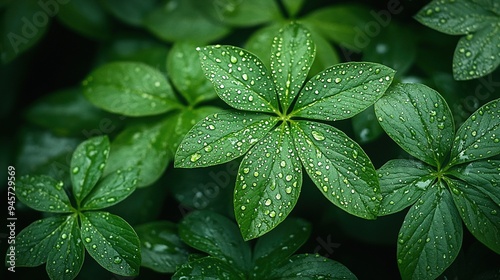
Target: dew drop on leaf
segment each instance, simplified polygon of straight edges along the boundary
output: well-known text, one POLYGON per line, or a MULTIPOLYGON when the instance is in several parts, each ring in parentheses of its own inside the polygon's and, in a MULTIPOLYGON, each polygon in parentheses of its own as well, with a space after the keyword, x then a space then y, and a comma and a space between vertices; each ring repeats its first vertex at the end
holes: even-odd
POLYGON ((325 140, 325 139, 324 135, 320 132, 316 131, 312 131, 311 133, 314 139, 318 141, 322 141, 325 140))
POLYGON ((201 158, 201 154, 197 153, 194 154, 190 156, 192 157, 190 158, 191 162, 195 162, 201 158))

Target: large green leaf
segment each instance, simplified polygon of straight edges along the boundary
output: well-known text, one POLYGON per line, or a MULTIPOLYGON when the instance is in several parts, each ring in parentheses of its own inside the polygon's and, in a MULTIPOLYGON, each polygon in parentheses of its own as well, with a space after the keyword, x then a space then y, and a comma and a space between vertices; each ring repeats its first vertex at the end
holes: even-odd
POLYGON ((110 154, 105 170, 105 175, 114 171, 129 168, 139 168, 138 187, 148 186, 155 182, 162 175, 171 159, 172 156, 168 150, 167 135, 175 133, 169 129, 169 125, 167 120, 160 120, 160 121, 137 125, 129 126, 118 135, 112 142, 110 154))
POLYGON ((48 276, 52 279, 70 280, 76 278, 80 271, 84 262, 85 253, 85 249, 80 236, 80 230, 78 226, 78 219, 76 214, 67 217, 65 222, 61 226, 60 232, 61 234, 55 238, 55 243, 53 248, 47 252, 47 263, 46 268, 48 276))
POLYGON ((64 3, 64 5, 58 5, 60 10, 57 14, 58 19, 66 26, 83 35, 93 39, 105 40, 111 35, 111 22, 105 10, 103 9, 99 0, 72 0, 64 3))
POLYGON ((57 213, 67 213, 72 211, 72 205, 63 187, 63 182, 54 179, 48 176, 43 175, 33 176, 26 175, 21 177, 17 183, 17 198, 26 205, 36 210, 57 213))
POLYGON ((337 206, 349 213, 367 219, 376 219, 381 198, 378 178, 375 169, 369 158, 359 145, 341 131, 328 125, 309 121, 297 121, 292 123, 292 134, 296 150, 307 173, 325 197, 337 206))
POLYGON ((107 212, 91 211, 80 213, 81 227, 81 236, 84 245, 91 257, 95 259, 100 265, 111 272, 119 275, 128 276, 138 275, 141 262, 140 245, 140 241, 132 227, 123 219, 107 212))
POLYGON ((134 26, 140 26, 143 22, 145 16, 157 6, 158 0, 131 0, 127 1, 115 0, 103 0, 103 6, 115 16, 121 20, 125 22, 134 26))
POLYGON ((196 279, 219 280, 217 279, 232 280, 246 280, 245 274, 235 268, 234 265, 228 263, 220 259, 213 257, 205 257, 186 263, 179 268, 171 278, 173 280, 196 279))
POLYGON ((96 106, 105 110, 115 113, 131 116, 143 116, 161 114, 179 107, 180 106, 168 81, 163 73, 143 63, 131 62, 113 62, 104 65, 93 71, 83 82, 85 97, 96 106))
POLYGON ((429 166, 419 161, 402 159, 396 159, 389 161, 378 170, 381 193, 383 198, 379 212, 379 216, 387 215, 398 212, 415 203, 433 183, 436 177, 432 175, 433 169, 429 166))
POLYGON ((462 243, 463 230, 459 214, 454 204, 450 193, 441 183, 437 183, 427 190, 410 209, 405 218, 398 237, 397 254, 399 270, 403 279, 423 279, 436 278, 454 261, 460 250, 462 243))
POLYGON ((217 93, 221 99, 234 108, 241 110, 261 112, 273 112, 278 113, 278 102, 274 84, 267 69, 259 58, 245 50, 234 46, 224 46, 216 45, 197 48, 200 53, 201 64, 207 78, 212 82, 217 93))
POLYGON ((272 76, 278 95, 281 107, 283 112, 287 112, 295 98, 302 88, 315 57, 315 45, 311 38, 311 33, 302 26, 296 23, 291 23, 282 28, 276 37, 274 37, 272 46, 270 64, 272 76))
POLYGON ((500 154, 500 99, 496 99, 484 105, 471 115, 462 125, 458 130, 456 134, 451 152, 449 165, 454 165, 462 163, 490 157, 500 154))
POLYGON ((454 135, 454 124, 451 112, 446 102, 438 92, 422 84, 397 84, 389 89, 387 94, 380 99, 375 105, 375 112, 378 118, 379 123, 389 136, 402 148, 407 152, 417 158, 433 166, 440 167, 442 166, 451 146, 454 135))
POLYGON ((89 139, 81 143, 74 152, 71 161, 71 177, 73 193, 78 205, 92 190, 102 175, 108 158, 110 148, 109 141, 107 136, 98 136, 89 139))
MULTIPOLYGON (((38 266, 46 262, 48 252, 54 250, 57 240, 60 238, 61 232, 67 220, 72 218, 69 216, 53 216, 51 217, 35 221, 17 234, 15 248, 15 265, 22 267, 22 266, 33 267, 38 266)), ((10 260, 8 254, 6 257, 6 261, 10 260)))
POLYGON ((222 215, 208 211, 197 211, 191 213, 183 219, 179 225, 179 235, 185 243, 192 247, 207 253, 214 257, 229 263, 241 271, 248 271, 251 263, 250 248, 248 243, 244 242, 240 234, 238 229, 234 223, 222 215))
POLYGON ((288 126, 285 123, 269 133, 246 154, 239 167, 234 194, 235 216, 244 239, 247 240, 258 237, 271 230, 284 220, 294 208, 300 194, 302 182, 302 170, 299 158, 295 150, 288 126))
POLYGON ((273 128, 278 121, 276 117, 263 114, 248 113, 232 111, 227 111, 208 116, 193 127, 185 137, 177 150, 175 157, 175 166, 186 168, 200 167, 214 165, 230 161, 244 154, 273 128))
POLYGON ((175 273, 177 266, 187 263, 189 251, 188 251, 186 246, 181 240, 177 232, 177 225, 174 224, 168 221, 158 221, 144 224, 143 224, 135 228, 141 243, 142 266, 147 267, 162 273, 175 273))
POLYGON ((202 69, 199 56, 195 44, 186 42, 177 42, 170 51, 167 60, 167 70, 170 78, 173 84, 186 99, 190 105, 195 105, 201 102, 213 99, 217 96, 210 81, 206 78, 202 69))
POLYGON ((356 280, 357 278, 349 269, 340 263, 318 255, 300 254, 302 255, 295 255, 274 269, 270 274, 266 275, 266 279, 281 280, 312 280, 317 279, 340 280, 356 280))
POLYGON ((291 114, 292 116, 323 120, 339 120, 349 118, 361 112, 376 102, 384 93, 392 82, 395 72, 390 68, 376 63, 362 62, 351 62, 338 64, 327 69, 309 80, 299 94, 297 102, 291 114))
POLYGON ((265 278, 276 268, 276 264, 281 262, 287 259, 307 241, 311 232, 311 225, 307 222, 301 219, 292 218, 288 218, 274 229, 257 240, 254 249, 253 257, 254 271, 257 275, 257 278, 265 278))

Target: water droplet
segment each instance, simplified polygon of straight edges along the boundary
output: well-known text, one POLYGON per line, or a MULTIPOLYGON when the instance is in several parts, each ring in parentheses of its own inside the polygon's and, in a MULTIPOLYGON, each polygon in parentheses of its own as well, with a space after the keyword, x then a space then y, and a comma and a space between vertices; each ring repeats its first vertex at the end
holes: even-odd
POLYGON ((287 175, 285 178, 285 180, 289 182, 290 181, 291 181, 293 177, 291 176, 293 175, 287 175))
POLYGON ((230 59, 231 63, 235 64, 233 63, 237 63, 237 61, 238 61, 236 57, 232 56, 231 57, 230 59))
POLYGON ((113 261, 115 264, 119 264, 123 261, 121 257, 117 256, 115 257, 114 257, 113 261))
POLYGON ((337 82, 337 84, 341 82, 343 80, 341 78, 337 78, 333 81, 335 81, 336 84, 337 82))
POLYGON ((286 166, 286 162, 285 161, 281 161, 280 164, 281 167, 285 167, 286 166))
POLYGON ((281 194, 279 193, 277 193, 275 197, 276 199, 280 200, 281 198, 281 194))
POLYGON ((472 131, 471 134, 474 138, 477 134, 477 131, 472 131))
POLYGON ((292 192, 292 188, 291 187, 287 187, 286 189, 285 187, 285 191, 288 195, 289 194, 292 192))
POLYGON ((75 174, 77 174, 79 171, 80 170, 79 167, 75 167, 72 169, 72 173, 75 174))
POLYGON ((67 238, 67 234, 65 233, 64 232, 61 236, 62 239, 66 239, 67 238))
POLYGON ((254 172, 253 175, 254 177, 258 177, 259 175, 259 173, 258 172, 254 172))
POLYGON ((243 211, 246 209, 246 206, 243 205, 239 208, 243 211))
POLYGON ((497 210, 492 210, 490 213, 493 215, 497 215, 497 210))
POLYGON ((192 157, 190 158, 191 162, 195 162, 201 158, 201 154, 197 153, 194 154, 190 156, 192 157))
POLYGON ((272 203, 271 199, 266 199, 264 203, 266 206, 272 205, 270 204, 272 203))
POLYGON ((320 132, 316 131, 313 131, 311 132, 314 139, 318 141, 321 141, 325 139, 324 135, 320 132))
POLYGON ((86 243, 90 243, 92 240, 90 237, 86 237, 84 240, 86 243))
POLYGON ((113 197, 109 198, 106 200, 109 204, 110 203, 115 202, 117 200, 113 197))
POLYGON ((249 96, 248 99, 251 103, 253 100, 253 96, 249 96))
POLYGON ((245 72, 243 75, 242 73, 242 79, 246 81, 248 80, 248 76, 245 72))

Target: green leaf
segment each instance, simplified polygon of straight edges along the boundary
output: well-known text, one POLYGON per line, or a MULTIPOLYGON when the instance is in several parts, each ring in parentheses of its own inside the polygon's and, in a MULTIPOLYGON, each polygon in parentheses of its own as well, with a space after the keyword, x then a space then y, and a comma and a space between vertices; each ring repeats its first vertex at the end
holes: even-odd
POLYGON ((154 9, 144 20, 144 26, 157 37, 166 41, 181 41, 208 42, 217 40, 225 36, 230 32, 229 28, 210 19, 206 16, 198 9, 199 1, 193 0, 171 0, 165 2, 164 6, 154 9))
POLYGON ((98 182, 98 183, 85 199, 81 206, 81 210, 92 210, 106 208, 119 203, 133 193, 137 186, 139 174, 139 169, 130 167, 126 169, 119 169, 111 173, 98 182))
POLYGON ((126 1, 126 2, 118 0, 104 0, 103 5, 109 12, 122 21, 131 25, 136 26, 140 26, 143 22, 145 16, 157 6, 158 0, 138 0, 126 1))
POLYGON ((198 10, 204 13, 213 20, 221 24, 242 27, 248 27, 266 23, 269 22, 282 19, 279 7, 275 1, 261 0, 255 0, 251 1, 243 0, 228 0, 224 1, 216 0, 207 0, 201 2, 201 0, 197 6, 198 10))
POLYGON ((365 144, 373 141, 380 137, 384 132, 382 128, 379 124, 374 110, 374 106, 367 107, 367 109, 356 115, 351 119, 353 131, 355 135, 357 142, 361 144, 365 144))
POLYGON ((104 65, 93 71, 83 82, 85 97, 96 106, 110 112, 131 116, 144 116, 161 114, 179 107, 178 102, 170 85, 163 73, 143 63, 129 62, 113 62, 104 65))
POLYGON ((244 157, 239 167, 234 194, 234 200, 235 216, 244 239, 249 240, 260 236, 271 230, 283 221, 294 208, 300 194, 302 183, 302 170, 299 158, 294 148, 289 128, 286 124, 282 125, 270 132, 257 143, 244 157))
POLYGON ((400 231, 398 239, 397 254, 399 269, 403 279, 423 279, 436 278, 454 261, 460 250, 462 243, 463 230, 459 214, 454 204, 450 193, 445 187, 438 183, 429 188, 424 194, 410 209, 406 216, 400 231))
POLYGON ((73 0, 64 3, 64 5, 58 5, 60 11, 56 13, 58 18, 63 24, 77 32, 92 39, 105 40, 111 35, 111 22, 108 17, 108 15, 102 7, 99 0, 73 0))
POLYGON ((82 201, 92 190, 102 175, 103 174, 103 170, 106 164, 110 148, 109 141, 107 136, 98 136, 89 139, 81 143, 74 152, 71 161, 71 177, 73 193, 79 206, 82 201))
POLYGON ((336 280, 346 279, 351 280, 356 280, 357 278, 349 269, 340 263, 318 255, 300 254, 302 255, 295 255, 280 265, 268 275, 268 279, 285 280, 323 279, 336 280))
POLYGON ((415 203, 434 182, 435 176, 432 175, 433 169, 429 166, 419 161, 403 159, 395 159, 389 161, 378 170, 381 193, 383 197, 379 211, 379 216, 392 214, 398 212, 415 203))
POLYGON ((272 76, 279 99, 282 111, 286 112, 302 88, 315 57, 315 45, 311 38, 311 33, 301 25, 296 23, 291 23, 284 27, 273 40, 270 62, 272 76))
POLYGON ((460 39, 455 51, 453 61, 453 74, 455 79, 460 80, 468 80, 484 76, 494 71, 500 64, 500 58, 498 55, 498 46, 500 43, 500 28, 498 24, 500 17, 498 3, 473 1, 467 0, 459 1, 433 1, 420 10, 420 11, 415 17, 419 22, 429 27, 444 33, 454 35, 467 35, 460 39))
POLYGON ((105 170, 105 175, 115 171, 130 168, 135 168, 139 170, 138 184, 137 187, 143 187, 148 186, 158 180, 165 170, 172 157, 167 148, 167 135, 174 132, 169 129, 168 119, 155 122, 151 122, 147 124, 142 124, 130 126, 121 132, 112 142, 110 154, 105 170))
MULTIPOLYGON (((71 216, 54 216, 36 221, 26 227, 16 236, 15 257, 15 262, 17 266, 24 267, 22 266, 33 267, 38 266, 46 262, 48 253, 52 251, 61 233, 63 227, 65 223, 71 216)), ((8 254, 6 257, 6 261, 10 260, 8 254)))
POLYGON ((378 118, 379 123, 386 132, 400 147, 413 156, 433 166, 441 167, 447 155, 452 143, 454 134, 454 124, 451 112, 444 98, 436 91, 422 84, 397 84, 389 89, 387 94, 380 99, 375 105, 375 112, 378 118))
POLYGON ((81 225, 81 235, 84 245, 91 257, 95 259, 102 267, 113 273, 124 276, 131 276, 138 275, 141 262, 140 245, 140 241, 132 227, 124 220, 118 216, 106 212, 92 211, 80 213, 81 225))
POLYGON ((0 41, 0 59, 3 64, 7 64, 21 54, 25 52, 37 44, 40 39, 44 36, 50 25, 51 17, 57 13, 55 8, 49 14, 40 10, 39 2, 34 0, 26 1, 11 1, 2 13, 2 18, 0 22, 0 30, 2 37, 0 41), (37 15, 36 20, 34 15, 37 15))
POLYGON ((350 62, 338 64, 327 69, 309 80, 300 93, 292 113, 293 116, 312 119, 327 120, 339 120, 349 118, 363 111, 367 108, 375 103, 384 93, 392 82, 395 71, 385 66, 376 63, 362 62, 350 62))
POLYGON ((205 257, 186 263, 179 268, 172 277, 171 280, 196 279, 211 279, 215 280, 219 279, 230 280, 242 280, 247 279, 243 273, 239 271, 232 265, 224 261, 217 258, 211 257, 205 257))
POLYGON ((451 150, 450 161, 449 165, 454 165, 494 156, 500 154, 500 99, 496 99, 482 106, 467 119, 458 130, 451 150))
POLYGON ((241 110, 261 112, 273 112, 278 113, 278 102, 274 84, 267 70, 259 58, 245 50, 237 47, 216 45, 199 48, 201 63, 206 76, 213 84, 217 93, 222 100, 234 108, 241 110))
POLYGON ((204 101, 210 100, 217 97, 212 85, 209 80, 207 80, 202 69, 198 53, 195 44, 186 42, 176 42, 168 54, 167 63, 167 70, 173 84, 186 99, 190 105, 195 105, 204 101))
POLYGON ((208 211, 196 211, 191 213, 182 220, 179 225, 179 235, 185 243, 194 248, 207 253, 214 257, 224 261, 241 271, 248 271, 251 260, 249 244, 243 240, 236 225, 229 219, 219 214, 208 211))
POLYGON ((377 173, 370 160, 360 146, 341 131, 333 127, 321 123, 305 121, 293 121, 292 126, 292 134, 295 146, 302 163, 309 176, 324 196, 334 204, 350 214, 367 219, 376 219, 381 198, 377 173))
POLYGON ((282 0, 282 3, 286 10, 290 18, 295 18, 301 9, 304 4, 305 0, 282 0))
POLYGON ((494 175, 492 171, 498 168, 500 162, 478 162, 470 163, 462 169, 458 170, 463 180, 448 179, 447 181, 452 191, 452 195, 463 221, 469 230, 478 240, 497 253, 500 253, 500 197, 498 190, 498 184, 500 176, 498 170, 494 175), (479 184, 474 175, 469 181, 467 174, 478 174, 489 172, 491 174, 483 174, 485 180, 488 176, 491 181, 495 180, 494 186, 491 182, 485 185, 479 184))
POLYGON ((288 218, 267 234, 258 239, 255 245, 253 256, 254 270, 257 274, 257 279, 264 279, 275 269, 277 264, 287 259, 307 241, 311 232, 311 225, 304 220, 300 219, 288 218))
POLYGON ((50 279, 74 279, 79 273, 83 265, 85 254, 85 248, 81 241, 80 232, 78 225, 77 215, 73 214, 67 218, 65 222, 61 225, 60 232, 61 234, 55 238, 55 243, 53 248, 47 252, 47 263, 46 267, 47 273, 50 279))
POLYGON ((201 167, 220 164, 235 159, 246 153, 250 148, 270 131, 277 123, 278 119, 269 115, 231 111, 226 111, 208 116, 193 127, 185 137, 177 150, 175 157, 175 167, 188 168, 201 167))
POLYGON ((34 209, 40 211, 59 213, 69 213, 73 209, 70 201, 63 187, 63 181, 58 181, 48 176, 43 175, 33 176, 26 175, 21 177, 17 183, 17 197, 21 202, 34 209))
POLYGON ((189 251, 178 235, 176 225, 168 221, 158 221, 139 225, 136 229, 138 236, 141 241, 142 266, 150 268, 161 273, 174 273, 177 267, 187 263, 189 251))

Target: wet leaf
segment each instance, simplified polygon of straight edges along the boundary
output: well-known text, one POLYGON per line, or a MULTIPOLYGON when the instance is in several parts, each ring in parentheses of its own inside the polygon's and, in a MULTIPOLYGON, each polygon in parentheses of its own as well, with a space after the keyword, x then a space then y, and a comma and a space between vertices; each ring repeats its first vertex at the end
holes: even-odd
POLYGON ((88 75, 83 82, 84 94, 89 101, 96 106, 110 112, 131 116, 144 116, 160 114, 173 110, 180 106, 169 83, 164 74, 146 64, 134 62, 113 62, 104 65, 98 68, 88 75))
POLYGON ((224 163, 239 157, 244 154, 270 130, 274 127, 277 122, 277 118, 268 115, 260 114, 231 111, 227 111, 208 116, 193 127, 185 137, 177 150, 175 157, 175 167, 190 168, 214 165, 224 163))
POLYGON ((311 33, 300 25, 301 24, 293 23, 284 26, 273 40, 270 63, 272 76, 276 89, 282 110, 286 112, 302 88, 315 57, 315 45, 311 38, 311 33))
POLYGON ((206 78, 202 69, 198 53, 195 44, 186 42, 176 42, 168 54, 167 63, 167 71, 173 84, 186 99, 190 105, 195 105, 201 102, 216 98, 217 96, 210 81, 206 78))
POLYGON ((358 279, 349 269, 340 263, 324 257, 317 255, 302 254, 293 256, 284 262, 274 270, 267 276, 270 279, 296 280, 311 279, 309 280, 318 279, 324 279, 339 280, 343 279, 352 280, 358 279))
POLYGON ((446 102, 438 92, 422 84, 397 84, 389 89, 386 95, 381 98, 375 105, 375 112, 378 118, 379 123, 386 132, 400 147, 413 156, 425 162, 430 165, 438 167, 442 166, 451 146, 454 134, 454 124, 451 112, 446 102))
POLYGON ((161 273, 174 273, 177 267, 187 263, 189 251, 186 246, 181 240, 177 232, 177 225, 167 221, 157 221, 138 226, 135 228, 141 243, 142 266, 150 268, 161 273))
POLYGON ((76 214, 67 217, 65 222, 61 225, 60 234, 55 239, 54 247, 47 252, 47 263, 46 267, 47 273, 50 279, 74 279, 79 273, 83 265, 85 254, 85 250, 80 235, 80 231, 78 227, 78 220, 76 214))
POLYGON ((244 242, 237 227, 232 221, 221 215, 213 212, 205 211, 197 211, 191 213, 183 219, 179 225, 179 235, 185 243, 194 248, 209 254, 227 263, 241 271, 248 271, 251 263, 250 248, 248 243, 244 242))
POLYGON ((311 119, 326 120, 339 120, 349 118, 361 112, 377 101, 384 93, 392 82, 395 71, 385 66, 375 63, 368 63, 351 62, 338 64, 327 69, 309 80, 304 86, 298 97, 298 100, 293 109, 292 115, 298 117, 303 117, 311 119))
POLYGON ((73 209, 70 201, 63 187, 63 183, 45 175, 31 176, 27 175, 22 177, 21 177, 17 183, 17 197, 21 202, 34 209, 40 211, 59 213, 69 213, 73 209))
POLYGON ((254 270, 257 274, 257 279, 261 279, 265 278, 276 268, 276 264, 285 260, 298 250, 309 238, 311 231, 311 225, 307 222, 301 219, 292 218, 288 218, 267 234, 258 239, 255 245, 253 254, 254 270))
POLYGON ((381 197, 377 174, 369 158, 359 145, 338 129, 324 124, 306 121, 292 122, 292 134, 295 146, 302 163, 309 176, 324 196, 334 204, 350 214, 367 219, 376 219, 381 197))
POLYGON ((259 58, 245 50, 234 46, 224 46, 216 45, 199 48, 201 63, 206 76, 213 84, 216 91, 220 98, 229 105, 236 109, 249 111, 278 113, 278 103, 277 96, 273 82, 268 71, 259 58))
POLYGON ((302 168, 297 154, 294 148, 289 129, 286 123, 270 132, 257 143, 244 157, 239 167, 234 194, 234 200, 235 216, 244 239, 249 240, 260 236, 273 229, 284 220, 294 208, 300 194, 302 183, 302 168))
POLYGON ((482 106, 467 119, 458 130, 455 137, 451 151, 450 161, 449 165, 453 165, 491 157, 500 154, 500 99, 496 99, 482 106))
POLYGON ((462 225, 459 214, 453 202, 450 192, 439 183, 437 183, 427 190, 410 209, 406 216, 399 233, 397 251, 398 264, 401 275, 403 279, 422 279, 437 278, 454 260, 458 254, 462 244, 462 238, 463 234, 462 225))
POLYGON ((81 226, 81 236, 83 244, 90 255, 93 258, 104 268, 115 274, 125 276, 131 276, 138 275, 141 262, 140 245, 140 241, 132 227, 123 219, 107 212, 93 211, 88 211, 80 214, 81 226))
POLYGON ((110 19, 104 9, 102 9, 101 4, 99 0, 71 0, 73 1, 64 2, 64 5, 58 5, 58 2, 53 4, 59 8, 59 12, 55 13, 57 17, 63 24, 84 36, 88 37, 92 39, 105 40, 110 36, 112 29, 110 19))
POLYGON ((105 0, 102 2, 104 7, 116 17, 125 22, 134 26, 140 26, 143 22, 146 15, 150 12, 157 6, 158 0, 138 0, 126 1, 126 2, 118 0, 105 0))
POLYGON ((392 214, 398 212, 415 203, 434 182, 435 176, 432 175, 433 169, 429 166, 419 161, 402 159, 395 159, 387 162, 378 170, 381 193, 383 198, 381 204, 379 212, 379 216, 392 214))
POLYGON ((247 279, 243 273, 239 271, 232 265, 224 261, 217 258, 211 257, 205 257, 203 258, 197 259, 184 264, 178 269, 172 277, 171 280, 196 279, 213 279, 238 280, 242 280, 247 279))
POLYGON ((103 170, 106 164, 110 148, 109 141, 107 136, 98 136, 89 139, 83 142, 77 147, 72 156, 70 169, 73 193, 79 206, 82 201, 92 190, 103 173, 103 170))
POLYGON ((119 169, 113 172, 101 179, 85 199, 81 206, 81 210, 89 210, 105 208, 119 203, 133 193, 137 186, 139 174, 139 169, 130 167, 126 169, 119 169))
POLYGON ((500 63, 500 56, 498 55, 500 47, 500 27, 498 27, 500 3, 492 1, 472 1, 468 0, 448 1, 437 1, 435 0, 430 3, 421 9, 415 17, 419 22, 431 28, 447 34, 458 35, 466 35, 460 39, 456 48, 453 60, 453 74, 455 79, 460 80, 468 80, 484 76, 494 71, 500 63))

